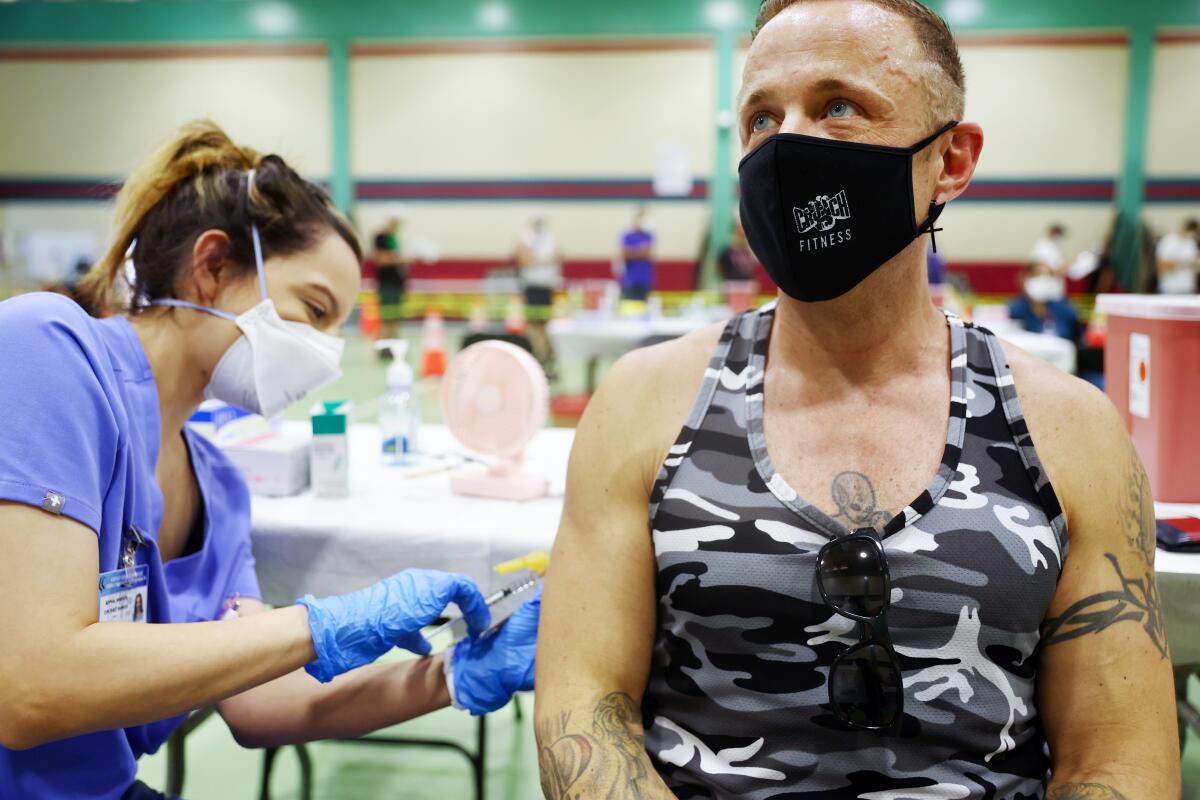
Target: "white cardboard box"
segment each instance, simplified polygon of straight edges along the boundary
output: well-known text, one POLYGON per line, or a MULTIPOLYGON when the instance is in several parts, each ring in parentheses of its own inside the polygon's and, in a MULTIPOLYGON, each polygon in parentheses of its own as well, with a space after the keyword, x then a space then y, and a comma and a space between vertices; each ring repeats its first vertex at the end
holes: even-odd
POLYGON ((296 434, 274 433, 237 442, 223 447, 223 451, 243 473, 253 494, 275 497, 293 496, 309 487, 310 437, 296 434))

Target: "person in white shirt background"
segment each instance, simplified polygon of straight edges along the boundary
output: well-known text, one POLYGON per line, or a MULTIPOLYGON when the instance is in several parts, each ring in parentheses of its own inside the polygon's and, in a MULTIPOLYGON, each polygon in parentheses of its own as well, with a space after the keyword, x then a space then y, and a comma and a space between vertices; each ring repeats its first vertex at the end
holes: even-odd
POLYGON ((1200 221, 1192 217, 1184 221, 1178 231, 1169 233, 1161 239, 1157 247, 1156 256, 1158 280, 1158 291, 1162 294, 1196 294, 1196 274, 1200 256, 1200 221))
POLYGON ((542 212, 537 212, 531 217, 529 226, 522 234, 517 247, 516 260, 524 293, 525 308, 534 354, 547 370, 548 374, 553 374, 554 353, 552 344, 546 332, 546 326, 552 314, 554 293, 561 281, 562 256, 554 237, 548 228, 545 216, 542 212))
POLYGON ((1066 228, 1061 224, 1055 223, 1047 230, 1046 234, 1035 242, 1031 257, 1031 263, 1048 266, 1053 272, 1064 273, 1066 266, 1066 260, 1062 245, 1066 235, 1066 228))

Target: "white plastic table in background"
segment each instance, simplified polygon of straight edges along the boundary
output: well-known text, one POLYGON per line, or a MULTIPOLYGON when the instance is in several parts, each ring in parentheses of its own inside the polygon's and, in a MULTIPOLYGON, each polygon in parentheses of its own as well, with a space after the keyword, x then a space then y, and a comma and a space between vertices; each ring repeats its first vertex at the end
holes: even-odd
MULTIPOLYGON (((728 310, 714 309, 712 313, 701 316, 665 317, 654 319, 638 319, 587 315, 552 321, 547 330, 559 359, 592 361, 604 357, 616 358, 633 349, 648 338, 658 336, 682 336, 728 317, 728 310)), ((1077 362, 1077 349, 1072 342, 1051 334, 1030 333, 1005 320, 989 320, 987 326, 1001 338, 1070 374, 1075 373, 1077 362)))
MULTIPOLYGON (((448 472, 406 478, 402 470, 384 465, 380 458, 380 433, 375 425, 354 425, 349 435, 351 495, 344 499, 322 499, 307 493, 287 498, 253 497, 253 546, 260 584, 266 603, 289 604, 306 593, 322 596, 352 591, 407 568, 423 568, 457 572, 473 577, 486 590, 501 587, 507 580, 493 572, 496 564, 541 548, 551 548, 560 518, 567 460, 575 431, 549 428, 536 436, 527 452, 527 467, 550 478, 550 496, 525 503, 462 497, 450 493, 448 472)), ((417 441, 422 449, 439 453, 462 452, 443 426, 424 426, 417 441)), ((302 433, 304 423, 288 423, 302 433)))

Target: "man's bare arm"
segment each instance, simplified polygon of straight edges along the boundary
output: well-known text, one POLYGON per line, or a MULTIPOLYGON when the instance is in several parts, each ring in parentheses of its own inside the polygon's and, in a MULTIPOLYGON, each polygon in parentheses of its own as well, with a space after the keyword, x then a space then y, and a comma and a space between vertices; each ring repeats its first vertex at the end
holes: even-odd
POLYGON ((1125 795, 1109 786, 1095 783, 1081 784, 1059 784, 1049 789, 1046 800, 1128 800, 1125 795))
POLYGON ((536 727, 543 792, 549 800, 667 800, 673 797, 653 767, 645 750, 640 702, 648 676, 656 616, 655 562, 648 516, 648 500, 659 465, 683 423, 719 330, 696 338, 631 353, 614 366, 581 420, 571 458, 564 511, 546 584, 537 655, 536 727))
POLYGON ((591 718, 575 719, 571 711, 560 712, 557 718, 540 715, 536 723, 542 789, 547 800, 574 800, 578 798, 605 798, 639 800, 659 800, 673 797, 651 767, 644 746, 640 707, 628 693, 616 692, 596 699, 591 718))
POLYGON ((1115 800, 1178 797, 1180 774, 1172 673, 1154 570, 1155 526, 1153 500, 1143 467, 1112 404, 1097 392, 1040 365, 1015 371, 1032 434, 1067 515, 1071 545, 1059 586, 1042 632, 1039 699, 1053 761, 1048 800, 1115 800))

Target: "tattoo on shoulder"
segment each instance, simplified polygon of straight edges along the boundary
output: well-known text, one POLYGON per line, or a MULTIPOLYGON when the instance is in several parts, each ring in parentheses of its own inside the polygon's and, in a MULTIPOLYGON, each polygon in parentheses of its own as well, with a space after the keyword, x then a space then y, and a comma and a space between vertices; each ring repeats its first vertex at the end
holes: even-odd
POLYGON ((641 724, 641 710, 627 693, 612 693, 600 699, 595 707, 590 729, 585 730, 582 725, 572 724, 571 713, 563 713, 558 718, 538 721, 536 725, 542 791, 547 800, 581 800, 595 798, 611 800, 639 800, 646 797, 648 773, 641 724))
POLYGON ((1084 784, 1066 784, 1052 787, 1046 796, 1046 800, 1128 800, 1124 794, 1107 785, 1092 783, 1084 784))
POLYGON ((839 512, 832 518, 843 523, 852 531, 859 528, 874 527, 882 527, 890 521, 893 515, 886 511, 877 508, 876 492, 870 479, 862 473, 847 471, 836 476, 831 485, 831 496, 839 512))
POLYGON ((1155 552, 1155 517, 1152 497, 1144 470, 1134 453, 1130 455, 1125 493, 1118 498, 1115 518, 1132 558, 1121 559, 1113 553, 1105 554, 1114 572, 1119 587, 1084 598, 1075 603, 1060 616, 1048 619, 1043 627, 1043 648, 1095 633, 1100 633, 1122 622, 1136 622, 1141 626, 1163 658, 1169 658, 1154 564, 1155 552))

